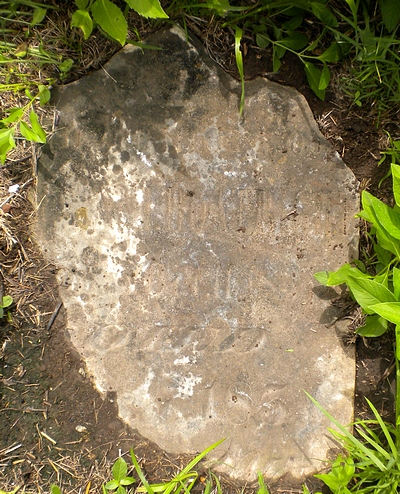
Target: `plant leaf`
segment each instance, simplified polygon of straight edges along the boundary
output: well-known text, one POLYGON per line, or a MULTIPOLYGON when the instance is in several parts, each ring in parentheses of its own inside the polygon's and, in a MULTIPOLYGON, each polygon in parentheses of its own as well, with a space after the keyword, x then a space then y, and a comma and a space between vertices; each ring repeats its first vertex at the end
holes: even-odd
POLYGON ((89 1, 90 0, 75 0, 75 3, 77 7, 79 10, 83 10, 87 9, 89 1))
POLYGON ((51 94, 49 90, 45 85, 40 84, 38 85, 39 95, 40 105, 43 106, 50 100, 51 96, 51 94))
POLYGON ((375 310, 375 305, 387 302, 396 302, 396 299, 391 291, 383 285, 371 279, 355 278, 350 275, 347 280, 347 284, 357 302, 367 314, 377 313, 375 310))
POLYGON ((46 135, 44 130, 39 122, 37 114, 32 110, 29 116, 31 124, 33 130, 37 135, 39 140, 36 142, 45 143, 46 143, 46 135))
POLYGON ((307 45, 308 41, 308 36, 302 33, 298 32, 294 31, 296 32, 291 33, 288 37, 280 39, 279 44, 283 46, 292 50, 299 51, 305 47, 307 45))
POLYGON ((335 42, 320 55, 319 57, 318 55, 318 59, 324 62, 330 63, 339 61, 342 57, 342 51, 339 43, 335 42))
POLYGON ((13 298, 11 296, 7 295, 2 297, 2 307, 5 308, 9 307, 13 302, 13 298))
POLYGON ((121 457, 119 457, 114 464, 112 468, 112 472, 113 478, 114 479, 120 482, 123 479, 127 476, 127 465, 125 460, 121 457))
POLYGON ((387 331, 388 324, 387 326, 387 320, 377 315, 370 315, 366 317, 364 326, 357 329, 356 332, 359 336, 366 337, 379 337, 387 331))
POLYGON ((244 72, 243 59, 242 53, 240 49, 241 45, 242 35, 243 34, 242 29, 237 26, 235 28, 235 55, 236 63, 240 77, 241 83, 241 94, 240 103, 239 114, 242 115, 244 109, 245 95, 244 72))
POLYGON ((93 28, 93 22, 91 17, 88 11, 84 10, 77 10, 72 14, 71 23, 71 28, 75 27, 81 29, 84 35, 84 39, 87 40, 90 36, 92 32, 93 28))
POLYGON ((363 201, 368 202, 368 206, 373 209, 374 214, 377 220, 376 227, 384 228, 390 235, 397 239, 400 239, 400 214, 375 197, 371 194, 366 191, 363 191, 363 201))
POLYGON ((26 122, 21 121, 20 124, 20 132, 21 134, 26 140, 34 142, 42 142, 41 138, 38 136, 26 122))
POLYGON ((321 78, 321 72, 313 63, 309 62, 304 62, 304 65, 307 78, 310 87, 319 99, 324 100, 325 98, 325 90, 319 90, 319 86, 321 78))
POLYGON ((0 160, 2 164, 4 164, 6 156, 6 155, 9 151, 15 147, 14 132, 14 128, 9 128, 11 129, 0 129, 0 160))
POLYGON ((324 65, 321 74, 321 76, 318 89, 320 90, 324 90, 328 87, 330 80, 330 72, 328 67, 325 63, 324 65))
POLYGON ((356 450, 362 453, 373 462, 376 467, 383 472, 386 471, 386 467, 374 453, 366 446, 351 434, 351 432, 337 420, 326 410, 309 394, 305 390, 305 393, 308 397, 314 404, 339 430, 343 435, 356 450))
POLYGON ((32 26, 34 26, 42 22, 46 15, 48 9, 40 7, 36 7, 34 10, 32 20, 30 24, 32 26))
MULTIPOLYGON (((379 203, 384 204, 365 190, 362 193, 362 205, 365 210, 361 212, 360 216, 365 218, 375 226, 376 230, 376 234, 378 242, 380 243, 382 247, 391 252, 398 257, 400 257, 400 249, 399 242, 388 232, 381 225, 376 212, 375 207, 380 207, 379 203)), ((383 214, 381 211, 381 217, 383 214)))
POLYGON ((400 207, 400 166, 393 163, 391 165, 392 178, 393 182, 393 191, 395 199, 396 204, 400 207))
POLYGON ((400 13, 399 4, 398 0, 381 0, 381 8, 383 21, 388 31, 392 32, 400 21, 400 13))
POLYGON ((130 485, 136 482, 135 478, 127 476, 120 480, 120 484, 126 486, 130 485))
POLYGON ((396 267, 393 267, 392 274, 393 272, 393 287, 394 295, 397 301, 400 301, 400 269, 396 267))
POLYGON ((108 481, 105 485, 105 489, 110 490, 114 490, 118 488, 119 484, 119 482, 118 481, 113 479, 113 480, 108 481))
POLYGON ((338 26, 338 22, 335 16, 323 3, 317 2, 312 2, 311 5, 311 9, 313 14, 325 24, 330 27, 336 27, 338 26))
POLYGON ((23 107, 21 108, 12 108, 9 112, 9 116, 1 120, 2 123, 14 123, 21 119, 24 113, 24 109, 23 107))
POLYGON ((258 481, 259 489, 257 490, 257 494, 269 494, 269 492, 265 484, 262 474, 259 471, 258 473, 258 481))
POLYGON ((58 69, 64 74, 70 70, 74 63, 72 59, 69 58, 65 60, 58 65, 58 69))
POLYGON ((161 6, 159 0, 126 0, 127 4, 134 10, 142 16, 146 18, 168 18, 168 15, 164 11, 161 6))
POLYGON ((387 302, 383 303, 380 303, 373 306, 375 312, 385 319, 397 325, 400 325, 400 302, 387 302))
POLYGON ((315 279, 325 286, 336 286, 342 284, 347 283, 348 276, 351 275, 356 278, 365 278, 369 280, 370 276, 364 273, 357 268, 353 268, 350 264, 346 263, 340 267, 337 271, 324 271, 314 274, 315 279))
POLYGON ((128 27, 127 28, 127 23, 122 11, 114 4, 109 0, 96 0, 91 7, 92 14, 94 19, 107 34, 124 46, 126 40, 128 27))

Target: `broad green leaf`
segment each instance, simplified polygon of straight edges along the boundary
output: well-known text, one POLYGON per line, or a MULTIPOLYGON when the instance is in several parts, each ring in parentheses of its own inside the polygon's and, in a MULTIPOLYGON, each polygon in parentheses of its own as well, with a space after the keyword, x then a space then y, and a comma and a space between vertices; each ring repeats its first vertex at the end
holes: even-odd
POLYGON ((120 480, 121 485, 127 486, 132 484, 136 482, 136 480, 132 477, 130 477, 126 476, 126 477, 120 480))
POLYGON ((350 275, 356 278, 360 277, 361 278, 369 279, 370 276, 362 272, 357 268, 352 267, 350 264, 346 263, 347 264, 342 265, 338 270, 333 272, 329 271, 324 271, 313 274, 317 281, 326 286, 335 286, 347 283, 348 276, 350 275))
POLYGON ((389 32, 393 31, 400 21, 400 7, 399 0, 381 0, 381 8, 383 20, 385 26, 389 32))
POLYGON ((286 53, 286 49, 282 46, 279 46, 275 44, 273 46, 273 72, 278 72, 281 66, 281 59, 284 55, 286 53))
POLYGON ((159 0, 126 0, 127 3, 131 8, 144 17, 149 18, 168 18, 168 15, 164 11, 161 6, 159 0))
POLYGON ((116 480, 110 480, 105 484, 105 488, 108 490, 114 490, 118 488, 119 486, 119 482, 116 480))
POLYGON ((288 37, 280 39, 279 42, 280 45, 290 49, 292 50, 299 51, 303 49, 307 44, 308 42, 308 38, 305 34, 298 32, 292 32, 288 37))
POLYGON ((357 302, 367 314, 371 314, 375 313, 375 305, 385 302, 395 302, 396 300, 392 292, 384 286, 374 280, 362 278, 357 278, 350 275, 347 279, 347 284, 357 302))
POLYGON ((393 237, 382 228, 377 228, 375 233, 378 241, 381 246, 385 249, 393 253, 396 257, 400 258, 400 248, 399 241, 395 238, 393 237))
POLYGON ((39 84, 38 87, 39 93, 40 105, 43 106, 50 100, 51 96, 51 94, 49 90, 45 85, 39 84))
POLYGON ((393 191, 396 204, 400 207, 400 166, 393 163, 391 165, 391 169, 393 184, 393 191))
POLYGON ((58 69, 63 73, 65 73, 69 71, 72 67, 74 62, 73 61, 72 59, 68 58, 58 65, 58 69))
POLYGON ((319 86, 321 78, 321 72, 315 65, 310 62, 305 62, 304 65, 307 78, 310 87, 319 99, 324 100, 325 96, 325 90, 319 90, 319 86))
POLYGON ((83 10, 87 9, 89 2, 89 0, 75 0, 75 3, 77 7, 79 10, 83 10))
POLYGON ((50 490, 51 494, 62 494, 62 492, 59 486, 58 486, 54 484, 52 484, 50 488, 50 490))
POLYGON ((34 26, 42 22, 46 15, 48 9, 40 7, 36 7, 34 10, 32 20, 30 24, 32 26, 34 26))
POLYGON ((45 132, 42 127, 35 112, 32 109, 29 116, 32 128, 32 129, 37 135, 39 139, 37 142, 46 143, 46 136, 45 132))
POLYGON ((112 472, 113 478, 114 479, 120 482, 121 480, 127 476, 127 465, 125 461, 122 457, 121 457, 117 459, 112 468, 112 472))
POLYGON ((13 298, 11 296, 7 295, 2 297, 2 307, 5 308, 9 307, 13 302, 13 298))
POLYGON ((28 124, 22 121, 20 123, 20 132, 21 134, 26 140, 34 142, 40 142, 39 140, 39 136, 30 128, 28 124))
POLYGON ((124 46, 126 40, 128 27, 127 28, 127 23, 122 11, 114 4, 109 0, 96 0, 91 7, 93 18, 107 34, 124 46))
MULTIPOLYGON (((396 325, 395 330, 395 338, 396 352, 396 356, 398 363, 400 360, 400 325, 396 325)), ((400 417, 398 411, 400 405, 399 402, 399 397, 397 393, 396 400, 396 417, 397 415, 396 425, 400 425, 400 417)))
POLYGON ((323 53, 318 57, 318 59, 324 62, 330 63, 339 61, 342 57, 342 51, 339 43, 335 42, 333 42, 331 46, 323 53))
POLYGON ((354 462, 351 457, 345 458, 344 459, 340 454, 333 463, 331 472, 324 474, 318 474, 314 476, 321 480, 330 488, 332 492, 343 492, 343 488, 347 487, 354 474, 355 470, 354 462))
POLYGON ((93 22, 91 17, 88 11, 84 10, 76 10, 72 15, 71 24, 71 28, 75 27, 81 29, 84 35, 84 39, 87 40, 90 36, 92 32, 93 28, 93 22))
POLYGON ((14 123, 21 119, 24 113, 24 108, 14 108, 10 110, 9 113, 8 117, 5 118, 1 120, 1 122, 6 123, 14 123))
POLYGON ((269 46, 271 42, 271 41, 267 35, 261 33, 257 33, 256 36, 256 41, 257 45, 261 48, 265 48, 269 46))
POLYGON ((330 273, 327 271, 322 271, 314 274, 314 278, 321 284, 326 286, 328 282, 330 273))
POLYGON ((296 15, 287 21, 283 23, 282 28, 287 31, 294 31, 299 27, 300 27, 303 21, 303 15, 296 15))
POLYGON ((6 158, 6 154, 12 149, 15 147, 14 132, 14 128, 9 128, 11 129, 0 129, 0 161, 3 165, 4 163, 6 158))
POLYGON ((394 210, 378 199, 368 192, 364 190, 362 196, 363 206, 367 209, 368 208, 372 210, 377 221, 377 223, 374 223, 375 227, 380 228, 384 227, 385 231, 395 238, 400 239, 400 214, 395 212, 394 210), (364 204, 368 206, 367 207, 364 206, 364 204))
POLYGON ((379 208, 380 201, 365 190, 362 193, 362 205, 364 209, 359 216, 364 217, 364 212, 369 221, 373 224, 376 230, 376 236, 379 243, 383 248, 393 253, 395 256, 400 257, 400 248, 399 241, 387 232, 385 228, 381 225, 380 221, 377 216, 374 205, 379 208))
MULTIPOLYGON (((374 250, 377 256, 378 260, 382 267, 380 268, 382 269, 388 265, 391 260, 393 256, 393 254, 389 251, 385 249, 380 245, 379 244, 375 244, 374 246, 374 250)), ((379 268, 378 271, 380 270, 379 268)))
POLYGON ((324 90, 328 87, 330 80, 330 72, 328 67, 325 63, 321 73, 321 76, 318 89, 320 90, 324 90))
POLYGON ((375 314, 376 315, 370 315, 366 317, 365 324, 361 327, 357 329, 356 333, 363 337, 379 337, 387 331, 387 321, 383 318, 375 314))
POLYGON ((34 97, 28 88, 26 88, 25 90, 25 94, 32 102, 35 98, 35 95, 34 97))
POLYGON ((400 302, 387 302, 383 303, 380 303, 373 306, 375 312, 385 319, 397 325, 400 325, 400 302))
POLYGON ((119 485, 115 493, 116 494, 127 494, 127 492, 125 488, 121 485, 119 485))
POLYGON ((336 27, 338 26, 338 22, 335 16, 326 6, 321 3, 317 2, 312 2, 311 5, 311 9, 314 15, 329 27, 336 27))
POLYGON ((396 300, 400 301, 400 269, 396 267, 393 267, 392 274, 393 272, 393 281, 394 295, 396 299, 396 300))

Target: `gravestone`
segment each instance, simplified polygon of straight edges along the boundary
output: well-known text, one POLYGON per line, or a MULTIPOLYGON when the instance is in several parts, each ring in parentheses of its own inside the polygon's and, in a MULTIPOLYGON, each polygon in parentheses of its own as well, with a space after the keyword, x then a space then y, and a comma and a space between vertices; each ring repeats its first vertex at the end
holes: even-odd
POLYGON ((343 344, 330 301, 333 291, 322 290, 312 276, 317 271, 337 268, 356 254, 358 237, 354 215, 359 207, 356 180, 321 134, 303 97, 294 90, 260 78, 246 84, 245 119, 239 116, 240 85, 213 64, 194 40, 187 44, 184 35, 177 28, 156 34, 146 42, 164 50, 143 52, 127 45, 102 69, 56 91, 53 98, 60 116, 58 130, 44 149, 39 164, 38 199, 41 203, 35 235, 47 257, 57 264, 60 293, 66 309, 70 339, 84 359, 99 391, 116 393, 120 416, 141 434, 171 453, 197 453, 223 437, 227 439, 210 457, 219 461, 216 466, 236 478, 255 480, 257 470, 272 480, 289 473, 298 480, 324 467, 323 462, 333 445, 326 430, 329 423, 305 395, 305 389, 345 425, 352 420, 355 369, 353 350, 343 344))

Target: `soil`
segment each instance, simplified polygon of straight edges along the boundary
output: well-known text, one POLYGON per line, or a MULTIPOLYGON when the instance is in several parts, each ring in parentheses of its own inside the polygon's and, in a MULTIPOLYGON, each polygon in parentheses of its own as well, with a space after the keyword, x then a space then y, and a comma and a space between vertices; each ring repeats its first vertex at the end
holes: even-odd
MULTIPOLYGON (((111 463, 122 453, 129 463, 127 452, 133 447, 147 478, 155 482, 168 479, 187 463, 188 458, 169 455, 131 429, 119 419, 114 395, 109 394, 104 398, 94 389, 84 364, 69 342, 66 330, 66 316, 58 298, 54 267, 42 259, 30 237, 28 220, 34 212, 29 199, 29 186, 8 202, 11 208, 2 209, 17 232, 17 240, 8 250, 2 241, 0 256, 4 293, 13 293, 17 302, 12 309, 13 323, 0 323, 0 352, 2 393, 0 399, 0 489, 8 490, 20 485, 27 492, 47 492, 51 483, 61 485, 64 492, 101 492, 101 483, 109 477, 111 463)), ((306 98, 322 131, 352 170, 362 186, 386 201, 391 202, 390 180, 378 187, 379 180, 385 175, 388 165, 377 166, 381 151, 388 143, 381 124, 378 130, 372 108, 352 106, 341 90, 339 73, 334 76, 334 83, 324 102, 317 99, 308 87, 304 72, 296 57, 287 56, 278 74, 270 75, 270 55, 249 45, 245 58, 245 71, 248 79, 266 76, 274 81, 296 87, 306 98)), ((388 421, 393 417, 393 396, 394 365, 391 335, 368 340, 352 337, 359 314, 354 306, 344 314, 349 318, 349 344, 356 344, 357 368, 355 411, 356 417, 365 418, 368 414, 364 398, 368 397, 388 421)), ((24 184, 29 179, 35 160, 35 154, 3 168, 1 179, 6 185, 11 181, 24 184)), ((223 493, 255 492, 255 485, 242 485, 222 478, 223 493)), ((301 486, 284 479, 271 487, 271 492, 301 492, 301 486)), ((235 76, 232 48, 219 54, 219 62, 235 76)), ((399 127, 397 117, 391 117, 386 127, 398 139, 399 127)), ((311 491, 320 484, 314 479, 308 479, 307 484, 311 491)), ((201 492, 207 473, 201 476, 197 489, 201 492)), ((209 50, 206 37, 200 32, 200 36, 209 50)), ((361 245, 369 248, 362 234, 361 245)))

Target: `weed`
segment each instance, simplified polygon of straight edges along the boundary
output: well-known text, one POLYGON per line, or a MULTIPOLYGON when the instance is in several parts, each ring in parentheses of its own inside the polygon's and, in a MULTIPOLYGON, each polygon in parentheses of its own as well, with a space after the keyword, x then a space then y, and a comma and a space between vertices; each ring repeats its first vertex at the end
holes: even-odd
POLYGON ((81 29, 84 35, 84 39, 88 39, 96 25, 106 34, 117 41, 123 46, 125 45, 128 31, 128 24, 126 20, 126 14, 130 7, 145 18, 169 18, 161 6, 159 0, 142 1, 126 0, 126 8, 124 13, 116 4, 109 0, 95 0, 94 2, 89 0, 75 0, 77 10, 72 14, 71 27, 75 27, 81 29))
MULTIPOLYGON (((226 439, 222 439, 213 444, 198 455, 184 468, 174 477, 170 481, 156 484, 150 484, 147 480, 132 449, 130 451, 132 463, 143 485, 136 488, 135 492, 153 494, 161 493, 166 494, 178 494, 182 492, 189 493, 197 481, 198 475, 194 468, 206 455, 222 443, 226 439)), ((126 494, 128 488, 136 482, 134 478, 128 475, 128 465, 124 459, 121 457, 117 459, 112 468, 112 479, 104 484, 102 487, 103 494, 111 493, 116 494, 126 494)), ((206 484, 205 492, 210 492, 215 481, 218 494, 222 493, 220 483, 215 474, 210 474, 206 484)), ((266 488, 261 475, 259 475, 259 481, 260 489, 259 494, 269 494, 266 488)), ((60 487, 54 484, 51 487, 51 494, 62 494, 60 487)))
POLYGON ((136 480, 132 477, 128 476, 128 469, 126 461, 121 457, 117 459, 112 468, 112 480, 108 481, 104 486, 103 491, 116 491, 116 494, 126 494, 126 487, 132 485, 136 480))
POLYGON ((25 89, 25 93, 29 101, 25 106, 12 108, 8 112, 8 116, 0 120, 0 161, 4 164, 7 153, 16 146, 15 141, 15 133, 18 128, 21 136, 32 142, 46 143, 46 134, 40 123, 37 115, 33 107, 35 100, 39 100, 41 105, 46 104, 50 98, 50 92, 45 85, 39 85, 37 94, 33 96, 29 89, 25 89), (29 112, 29 124, 24 120, 29 112))
POLYGON ((347 492, 394 494, 400 485, 400 299, 400 245, 400 166, 392 163, 391 168, 395 206, 391 208, 365 190, 362 194, 362 202, 363 210, 357 215, 372 225, 370 235, 375 253, 374 274, 367 273, 366 266, 359 260, 356 267, 346 264, 335 272, 320 272, 315 275, 317 280, 328 287, 345 283, 350 292, 366 315, 365 325, 357 330, 358 334, 365 337, 377 337, 387 331, 390 323, 395 324, 395 342, 396 382, 395 417, 394 425, 385 423, 372 403, 367 400, 369 406, 375 416, 375 420, 358 420, 353 424, 360 438, 359 440, 334 418, 318 403, 308 395, 315 405, 329 418, 339 431, 331 430, 332 435, 341 442, 348 453, 347 459, 339 456, 333 464, 330 473, 316 475, 335 493, 349 493, 347 492))
POLYGON ((375 274, 368 273, 366 267, 361 261, 357 261, 358 268, 345 263, 337 272, 324 271, 315 274, 315 278, 321 283, 327 286, 333 286, 341 284, 347 284, 351 294, 367 315, 365 325, 357 330, 358 334, 365 337, 381 336, 388 328, 388 322, 400 325, 400 269, 397 267, 400 261, 400 166, 392 163, 391 169, 393 181, 393 191, 396 205, 391 208, 365 190, 362 193, 362 202, 363 210, 357 215, 372 225, 369 235, 373 244, 375 255, 374 268, 375 274))
MULTIPOLYGON (((13 298, 11 296, 7 295, 2 297, 2 300, 0 304, 0 319, 2 319, 4 315, 4 309, 5 309, 11 306, 13 302, 13 298)), ((7 315, 8 313, 10 311, 7 311, 7 315)), ((7 317, 9 318, 8 314, 7 317)))

